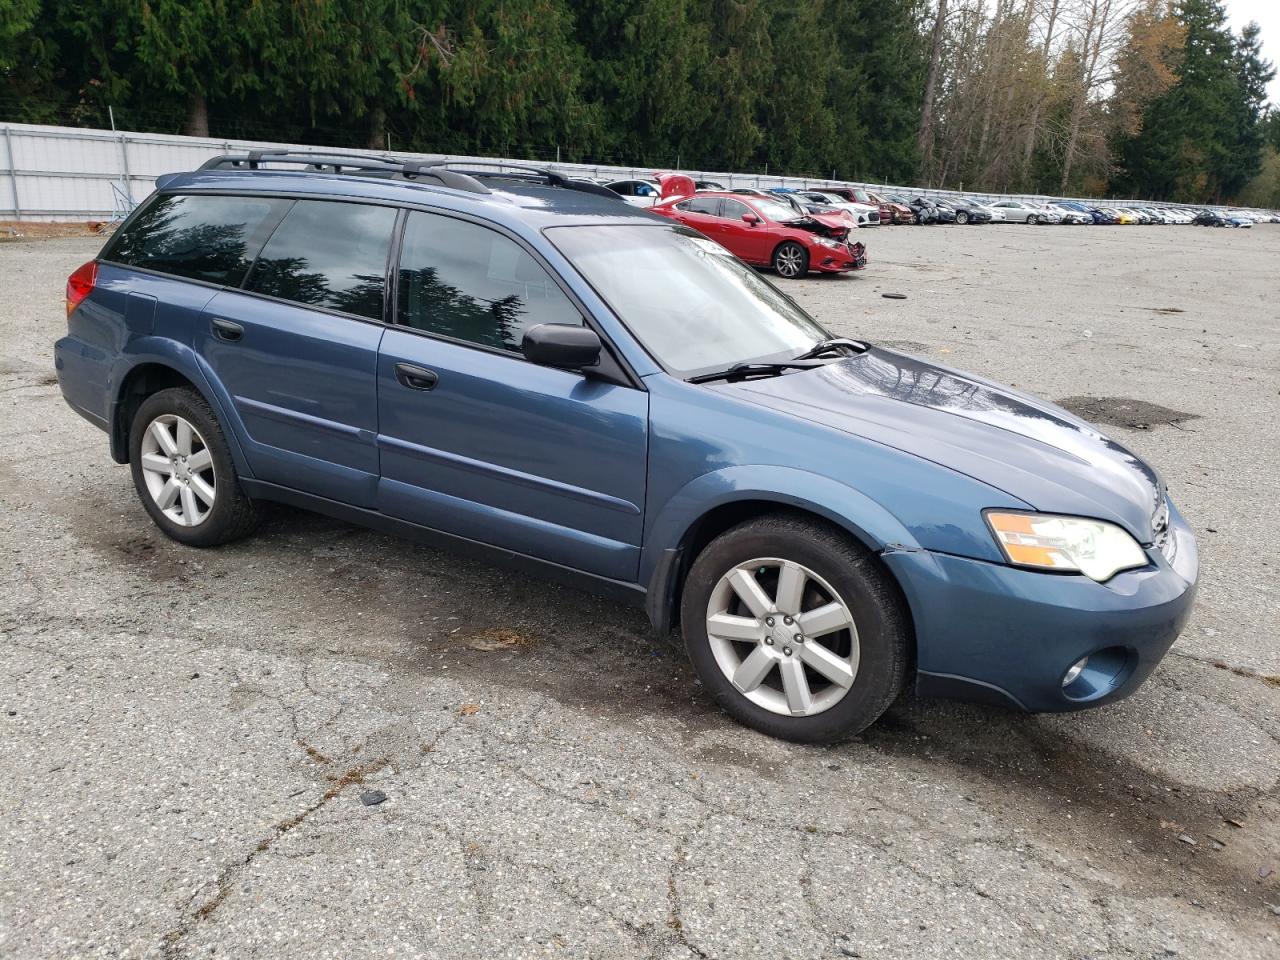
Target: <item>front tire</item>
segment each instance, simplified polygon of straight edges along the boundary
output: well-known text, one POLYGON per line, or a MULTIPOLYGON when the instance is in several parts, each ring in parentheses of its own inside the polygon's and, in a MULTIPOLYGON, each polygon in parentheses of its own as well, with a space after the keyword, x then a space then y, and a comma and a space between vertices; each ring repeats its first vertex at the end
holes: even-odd
POLYGON ((969 215, 963 211, 956 212, 956 223, 963 226, 969 222, 969 215))
POLYGON ((225 437, 212 409, 198 392, 189 388, 171 388, 157 392, 143 401, 134 417, 129 434, 130 464, 135 487, 145 509, 160 529, 171 538, 188 546, 203 547, 219 545, 247 536, 258 524, 258 510, 240 487, 225 437))
POLYGON ((807 274, 809 266, 809 256, 805 248, 795 241, 786 241, 778 246, 774 252, 772 259, 772 264, 776 272, 785 279, 793 279, 802 278, 807 274))
POLYGON ((895 586, 864 548, 836 529, 803 517, 780 514, 753 519, 720 535, 699 554, 686 578, 681 607, 682 631, 688 652, 703 684, 715 701, 736 720, 771 736, 803 743, 832 743, 856 735, 877 720, 901 692, 906 677, 910 644, 908 621, 895 586))

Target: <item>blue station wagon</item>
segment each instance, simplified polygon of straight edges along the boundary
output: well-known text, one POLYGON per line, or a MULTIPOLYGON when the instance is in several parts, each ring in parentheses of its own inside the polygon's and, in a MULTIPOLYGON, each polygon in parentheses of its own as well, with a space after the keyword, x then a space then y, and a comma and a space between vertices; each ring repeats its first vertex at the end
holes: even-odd
POLYGON ((1071 413, 1005 386, 828 332, 760 274, 699 233, 625 204, 603 187, 534 168, 409 162, 353 155, 255 154, 214 158, 198 171, 168 176, 67 287, 68 334, 56 344, 56 369, 66 402, 109 435, 112 459, 129 465, 142 505, 167 536, 194 547, 220 545, 252 532, 261 501, 279 501, 523 566, 641 604, 657 630, 679 629, 706 692, 736 719, 780 738, 830 743, 871 725, 903 690, 1055 712, 1108 703, 1133 692, 1167 652, 1189 615, 1197 580, 1197 545, 1154 469, 1071 413))

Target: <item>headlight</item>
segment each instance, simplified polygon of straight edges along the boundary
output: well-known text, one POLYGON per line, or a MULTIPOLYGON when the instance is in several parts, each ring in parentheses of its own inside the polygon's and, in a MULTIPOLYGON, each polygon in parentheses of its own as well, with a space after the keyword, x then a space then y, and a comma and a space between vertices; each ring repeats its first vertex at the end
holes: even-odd
POLYGON ((1145 552, 1129 533, 1114 524, 1090 519, 1043 514, 988 511, 985 516, 996 540, 1010 564, 1023 567, 1081 573, 1098 582, 1104 582, 1120 571, 1143 566, 1149 562, 1145 552))
POLYGON ((834 249, 841 249, 843 245, 842 243, 826 237, 814 237, 815 241, 819 244, 834 249))

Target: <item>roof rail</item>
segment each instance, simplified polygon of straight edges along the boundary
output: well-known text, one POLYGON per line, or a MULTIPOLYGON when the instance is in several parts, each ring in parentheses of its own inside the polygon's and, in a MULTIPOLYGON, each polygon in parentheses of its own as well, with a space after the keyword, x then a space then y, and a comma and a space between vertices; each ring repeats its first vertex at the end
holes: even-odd
POLYGON ((451 164, 462 166, 465 170, 452 172, 470 176, 477 179, 494 178, 525 179, 543 178, 551 186, 580 191, 608 197, 617 200, 618 194, 602 185, 583 180, 576 180, 547 168, 536 167, 500 160, 436 160, 432 161, 409 161, 405 167, 405 174, 420 172, 424 174, 429 170, 443 168, 451 164))
POLYGON ((259 170, 263 164, 298 164, 316 172, 328 171, 339 174, 348 172, 390 176, 400 175, 410 179, 425 177, 435 180, 443 186, 467 192, 485 194, 492 192, 473 176, 445 168, 438 162, 406 161, 383 156, 338 152, 313 153, 301 151, 276 151, 254 150, 242 155, 225 155, 214 157, 202 164, 200 170, 259 170))

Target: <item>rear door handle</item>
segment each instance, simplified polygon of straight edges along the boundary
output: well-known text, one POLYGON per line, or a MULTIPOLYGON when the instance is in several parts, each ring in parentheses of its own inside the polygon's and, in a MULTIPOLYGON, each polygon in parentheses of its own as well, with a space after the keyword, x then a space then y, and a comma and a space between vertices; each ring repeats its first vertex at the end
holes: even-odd
POLYGON ((434 371, 409 363, 400 362, 395 365, 395 372, 396 378, 402 385, 412 389, 426 391, 432 390, 438 383, 438 376, 434 371))
POLYGON ((244 331, 243 325, 217 317, 211 320, 211 328, 214 335, 223 341, 234 342, 242 339, 244 331))

